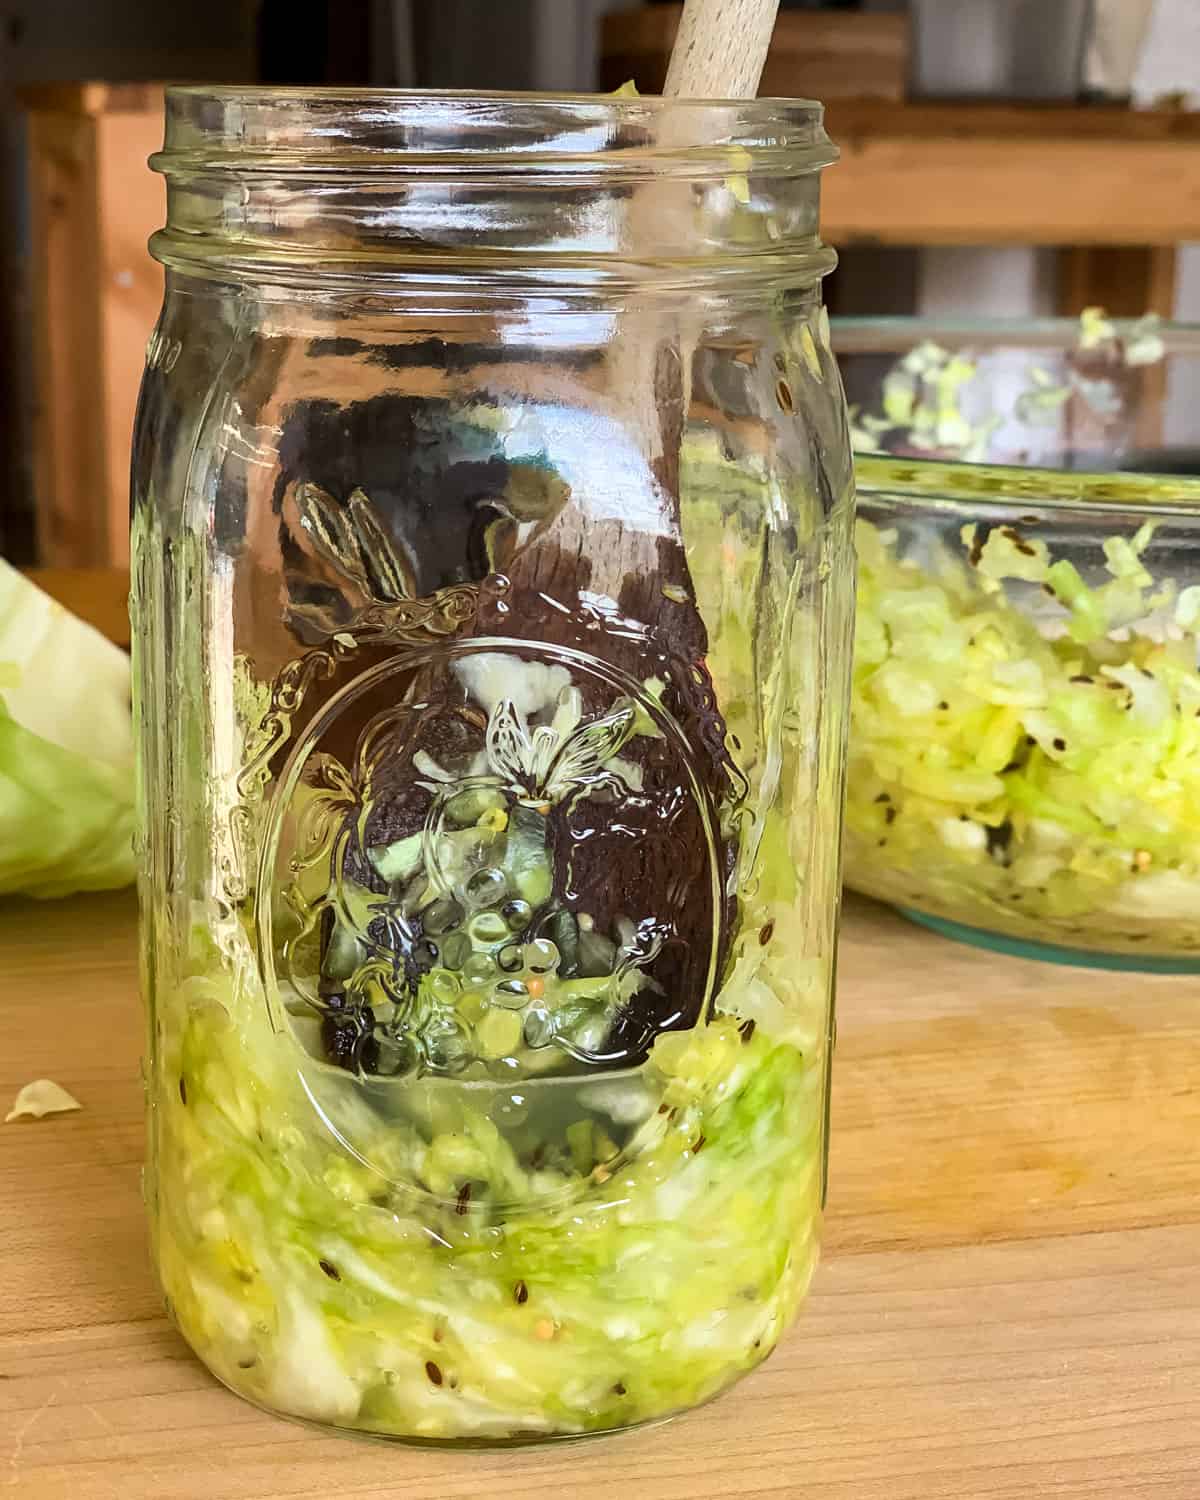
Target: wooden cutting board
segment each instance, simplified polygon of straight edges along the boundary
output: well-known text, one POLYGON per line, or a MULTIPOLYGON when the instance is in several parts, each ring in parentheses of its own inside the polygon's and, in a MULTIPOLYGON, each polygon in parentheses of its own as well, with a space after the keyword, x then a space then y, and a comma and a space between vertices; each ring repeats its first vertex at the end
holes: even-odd
POLYGON ((640 1434, 517 1454, 442 1454, 329 1438, 255 1411, 215 1385, 167 1325, 149 1272, 138 1189, 142 1136, 133 902, 120 894, 52 904, 0 903, 0 1106, 34 1076, 54 1077, 82 1100, 81 1112, 0 1128, 0 1493, 38 1500, 460 1500, 487 1495, 569 1500, 815 1497, 830 1500, 1195 1500, 1200 1493, 1200 979, 1087 973, 986 955, 939 940, 868 904, 851 901, 843 946, 827 1256, 797 1327, 761 1371, 707 1410, 640 1434))

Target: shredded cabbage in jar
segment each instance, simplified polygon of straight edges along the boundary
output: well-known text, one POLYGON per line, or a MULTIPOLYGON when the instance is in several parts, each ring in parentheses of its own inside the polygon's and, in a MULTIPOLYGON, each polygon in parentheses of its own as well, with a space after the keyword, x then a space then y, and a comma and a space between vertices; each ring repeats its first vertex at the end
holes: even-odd
POLYGON ((770 986, 770 970, 753 932, 718 998, 719 1014, 706 1026, 660 1036, 646 1066, 663 1103, 642 1122, 636 1118, 642 1091, 609 1074, 605 1107, 634 1131, 624 1167, 593 1168, 591 1146, 571 1127, 564 1152, 524 1158, 489 1113, 486 1091, 419 1127, 380 1096, 367 1098, 357 1076, 327 1069, 318 1113, 294 1048, 272 1030, 249 943, 235 918, 216 943, 198 926, 185 998, 160 1055, 157 1251, 163 1286, 179 1328, 213 1371, 239 1393, 283 1413, 371 1432, 430 1440, 521 1440, 609 1429, 667 1415, 715 1394, 770 1353, 803 1295, 815 1262, 820 1201, 823 1080, 819 1037, 802 1038, 770 986), (341 1148, 337 1136, 349 1129, 364 1156, 420 1178, 417 1191, 341 1148))
MULTIPOLYGON (((150 1187, 159 1273, 174 1321, 206 1365, 233 1389, 271 1410, 372 1434, 431 1442, 518 1442, 604 1431, 664 1417, 714 1396, 769 1355, 799 1305, 815 1266, 823 1191, 829 965, 816 922, 805 945, 794 938, 805 916, 804 858, 823 817, 829 860, 836 858, 833 791, 798 810, 787 789, 794 754, 780 731, 787 679, 778 667, 756 689, 749 633, 762 547, 752 533, 709 545, 727 518, 715 505, 688 539, 692 575, 711 627, 705 661, 726 720, 776 778, 754 819, 729 818, 747 873, 717 988, 694 1027, 659 1032, 635 1067, 575 1067, 570 1060, 596 1050, 646 976, 589 921, 577 924, 588 973, 557 972, 551 942, 538 940, 539 972, 497 982, 538 998, 482 1008, 470 960, 447 951, 463 934, 428 926, 438 945, 413 997, 413 1016, 455 1021, 472 1044, 464 1071, 386 1073, 382 1052, 368 1066, 361 1042, 383 1049, 417 1029, 381 1027, 390 1002, 371 1003, 372 1031, 343 1054, 346 1000, 321 1020, 297 989, 306 949, 280 979, 274 1025, 254 904, 197 910, 158 1004, 150 1187), (528 1025, 549 1011, 569 1049, 551 1050, 528 1025), (758 722, 761 703, 779 709, 774 723, 758 722)), ((633 743, 662 736, 652 711, 665 685, 651 676, 638 697, 593 714, 560 669, 488 652, 464 655, 456 668, 489 730, 466 786, 449 780, 457 752, 415 753, 413 763, 442 820, 365 849, 373 871, 428 913, 425 864, 436 832, 440 879, 455 892, 481 877, 466 848, 487 848, 488 878, 503 872, 525 914, 552 898, 545 809, 569 793, 566 773, 641 782, 633 743)), ((368 971, 353 944, 372 892, 343 874, 338 908, 320 949, 320 976, 345 982, 348 966, 368 971)), ((333 879, 335 847, 305 838, 279 906, 301 922, 333 879)), ((258 768, 271 706, 246 670, 232 684, 246 763, 258 768)), ((296 797, 295 828, 322 827, 335 785, 296 797)), ((261 821, 250 822, 246 840, 264 839, 261 821)))

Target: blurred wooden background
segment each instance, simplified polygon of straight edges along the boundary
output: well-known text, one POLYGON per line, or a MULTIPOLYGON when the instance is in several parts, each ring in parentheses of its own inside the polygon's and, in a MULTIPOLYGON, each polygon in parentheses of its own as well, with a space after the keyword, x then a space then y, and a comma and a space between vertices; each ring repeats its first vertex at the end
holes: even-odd
POLYGON ((28 576, 51 597, 110 640, 126 649, 130 646, 131 634, 128 610, 129 574, 126 569, 116 567, 98 568, 40 568, 28 570, 28 576))
POLYGON ((162 87, 94 84, 48 86, 25 91, 31 236, 30 319, 34 388, 32 460, 39 562, 57 568, 123 565, 128 561, 128 500, 130 440, 146 344, 162 299, 162 270, 146 251, 147 238, 162 222, 166 204, 162 180, 147 168, 146 159, 162 142, 162 87))
MULTIPOLYGON (((1200 236, 1200 114, 1066 103, 904 102, 911 61, 910 21, 904 13, 781 11, 763 91, 826 98, 829 128, 843 155, 823 184, 822 231, 835 246, 862 255, 880 246, 1041 246, 1055 251, 1057 309, 1070 315, 1095 302, 1120 315, 1173 310, 1176 246, 1200 236)), ((144 245, 164 217, 164 189, 145 161, 161 142, 161 85, 87 82, 23 87, 15 97, 25 127, 21 134, 28 228, 25 378, 31 386, 26 442, 34 537, 27 561, 56 569, 126 566, 129 439, 145 345, 158 311, 163 280, 144 245)), ((388 72, 372 39, 382 0, 345 0, 336 50, 312 16, 335 16, 332 0, 303 0, 299 11, 264 0, 262 12, 278 11, 275 50, 259 53, 262 76, 320 81, 323 69, 349 81, 428 81, 436 56, 447 54, 447 79, 467 86, 485 80, 487 59, 455 47, 452 20, 467 0, 422 13, 409 32, 419 55, 408 58, 391 33, 388 72)), ((610 89, 632 77, 646 92, 659 87, 681 6, 638 5, 601 16, 607 0, 578 0, 598 27, 599 84, 610 89)), ((521 0, 529 38, 542 38, 565 13, 538 0, 521 0)), ((475 19, 489 38, 500 18, 485 7, 475 19)), ((880 277, 878 311, 895 309, 880 277)), ((389 0, 393 24, 404 0, 389 0)), ((842 282, 830 285, 835 312, 842 282)))

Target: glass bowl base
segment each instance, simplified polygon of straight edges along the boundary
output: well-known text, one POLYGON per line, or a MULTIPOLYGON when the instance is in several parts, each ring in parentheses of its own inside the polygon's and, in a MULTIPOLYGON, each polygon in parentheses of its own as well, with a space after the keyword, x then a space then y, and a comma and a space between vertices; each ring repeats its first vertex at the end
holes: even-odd
POLYGON ((1064 965, 1114 971, 1160 974, 1200 974, 1200 956, 1113 953, 1063 946, 1015 937, 933 916, 911 908, 898 907, 899 913, 912 922, 953 940, 1011 956, 1064 965))

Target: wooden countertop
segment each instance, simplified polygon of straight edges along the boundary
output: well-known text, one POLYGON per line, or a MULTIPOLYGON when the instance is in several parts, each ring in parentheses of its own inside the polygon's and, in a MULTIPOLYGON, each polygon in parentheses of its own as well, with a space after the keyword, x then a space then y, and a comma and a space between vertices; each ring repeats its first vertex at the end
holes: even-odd
POLYGON ((764 1368, 707 1410, 640 1434, 519 1454, 441 1454, 332 1439, 259 1413, 216 1386, 166 1324, 148 1269, 138 1185, 142 1141, 132 899, 120 894, 51 905, 0 904, 0 1115, 22 1083, 49 1075, 80 1097, 81 1113, 0 1126, 0 1493, 40 1500, 418 1500, 499 1494, 548 1500, 598 1500, 622 1492, 659 1500, 809 1496, 832 1500, 1196 1500, 1200 1482, 1200 979, 1113 975, 1047 967, 977 953, 931 937, 879 909, 853 902, 843 946, 827 1254, 800 1323, 764 1368))

